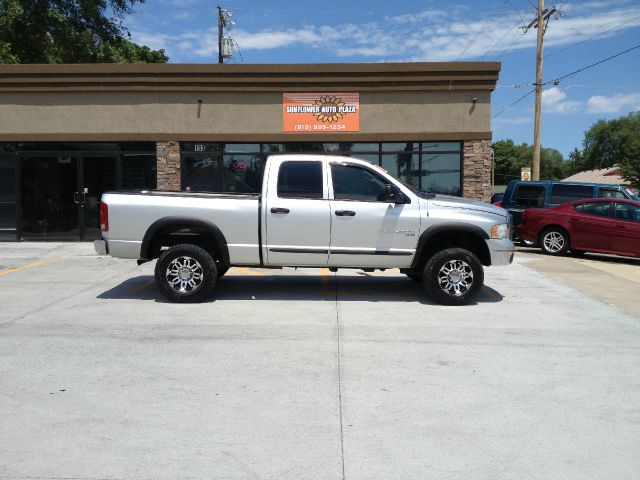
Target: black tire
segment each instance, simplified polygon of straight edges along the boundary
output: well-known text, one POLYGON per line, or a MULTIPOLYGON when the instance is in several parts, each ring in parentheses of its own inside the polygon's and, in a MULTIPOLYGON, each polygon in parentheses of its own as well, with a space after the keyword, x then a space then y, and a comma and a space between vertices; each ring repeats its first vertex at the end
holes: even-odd
POLYGON ((188 303, 199 302, 210 296, 213 291, 217 278, 217 268, 215 262, 209 253, 197 246, 189 244, 179 244, 168 249, 161 255, 156 264, 155 271, 155 280, 162 294, 170 301, 180 303, 188 303))
POLYGON ((460 248, 448 248, 437 253, 429 259, 423 270, 423 282, 427 293, 432 300, 444 305, 464 305, 470 302, 482 288, 484 280, 484 272, 480 260, 470 251, 460 248), (446 271, 447 267, 453 267, 451 278, 446 271), (447 279, 456 281, 459 277, 459 281, 451 283, 446 283, 447 279))
POLYGON ((545 230, 540 234, 539 245, 543 252, 549 255, 556 256, 565 255, 570 246, 570 240, 568 234, 564 229, 557 227, 552 227, 545 230))

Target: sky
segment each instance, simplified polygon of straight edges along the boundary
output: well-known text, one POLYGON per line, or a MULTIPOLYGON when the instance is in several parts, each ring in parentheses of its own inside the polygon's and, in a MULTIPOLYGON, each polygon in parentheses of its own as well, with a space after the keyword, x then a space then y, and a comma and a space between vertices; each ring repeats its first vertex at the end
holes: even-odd
MULTIPOLYGON (((234 25, 229 33, 237 44, 231 63, 339 63, 445 61, 501 61, 502 68, 496 89, 492 95, 492 128, 494 141, 511 138, 517 143, 533 143, 534 94, 530 94, 514 105, 515 101, 529 92, 535 79, 536 29, 525 32, 522 27, 534 19, 537 0, 398 1, 366 0, 319 1, 297 0, 220 0, 219 5, 231 12, 234 25)), ((597 120, 615 118, 640 109, 640 47, 629 52, 544 87, 542 102, 542 146, 558 149, 566 157, 575 147, 580 148, 586 130, 597 120)), ((562 15, 550 20, 545 36, 543 71, 543 82, 549 82, 640 44, 640 0, 560 0, 555 3, 546 0, 546 7, 556 6, 562 15)), ((163 48, 173 63, 217 63, 217 2, 201 0, 148 0, 124 21, 134 41, 156 49, 163 48)))

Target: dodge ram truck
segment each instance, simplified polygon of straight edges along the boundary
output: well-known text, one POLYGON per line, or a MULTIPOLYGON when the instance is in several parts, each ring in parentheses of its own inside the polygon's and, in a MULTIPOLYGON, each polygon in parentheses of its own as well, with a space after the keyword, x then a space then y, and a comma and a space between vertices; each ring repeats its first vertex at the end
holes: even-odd
POLYGON ((135 259, 140 263, 156 259, 155 279, 162 294, 173 302, 195 302, 204 300, 213 293, 217 281, 232 266, 270 268, 295 267, 354 268, 368 270, 398 268, 411 279, 423 282, 427 294, 436 302, 448 305, 462 305, 471 301, 483 286, 484 278, 483 266, 509 265, 514 255, 509 214, 503 209, 486 203, 419 191, 405 184, 378 166, 351 157, 294 154, 269 156, 264 166, 261 193, 251 194, 157 191, 124 191, 103 193, 100 209, 102 239, 95 242, 96 252, 120 258, 135 259))

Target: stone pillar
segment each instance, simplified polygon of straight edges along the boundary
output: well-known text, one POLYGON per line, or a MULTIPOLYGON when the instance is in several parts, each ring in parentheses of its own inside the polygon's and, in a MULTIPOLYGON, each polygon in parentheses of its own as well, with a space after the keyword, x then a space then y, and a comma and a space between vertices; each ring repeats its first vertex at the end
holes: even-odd
POLYGON ((157 190, 181 190, 181 174, 180 151, 179 142, 169 141, 167 142, 156 142, 157 168, 157 190))
POLYGON ((489 202, 492 194, 492 188, 491 169, 492 165, 491 140, 472 140, 464 142, 463 181, 463 196, 467 198, 489 202))

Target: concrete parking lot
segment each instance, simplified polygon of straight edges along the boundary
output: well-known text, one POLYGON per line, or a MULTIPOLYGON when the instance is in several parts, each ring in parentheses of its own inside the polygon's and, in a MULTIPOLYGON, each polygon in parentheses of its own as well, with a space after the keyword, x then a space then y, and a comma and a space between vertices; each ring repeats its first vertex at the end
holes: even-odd
POLYGON ((612 259, 554 259, 520 251, 513 266, 486 269, 486 286, 476 303, 463 307, 443 307, 425 300, 421 286, 395 271, 370 273, 359 271, 233 269, 219 283, 217 295, 204 304, 180 305, 165 302, 152 283, 153 265, 95 256, 90 244, 25 243, 0 245, 0 479, 498 479, 637 479, 640 468, 640 323, 635 304, 621 291, 599 295, 590 276, 640 293, 639 264, 612 259))

